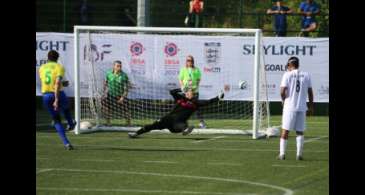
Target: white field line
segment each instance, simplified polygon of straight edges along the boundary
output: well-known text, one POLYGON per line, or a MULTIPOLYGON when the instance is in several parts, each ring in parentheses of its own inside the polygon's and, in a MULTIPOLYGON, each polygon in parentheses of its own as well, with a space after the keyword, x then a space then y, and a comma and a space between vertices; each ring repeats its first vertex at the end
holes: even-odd
POLYGON ((174 164, 179 162, 167 161, 142 161, 145 163, 156 163, 169 164, 174 164))
POLYGON ((302 168, 303 167, 307 167, 304 165, 292 165, 278 164, 274 164, 271 166, 276 167, 289 167, 287 168, 291 167, 289 168, 295 167, 302 168))
POLYGON ((225 166, 242 166, 242 164, 238 163, 232 163, 218 162, 209 162, 206 164, 210 165, 225 166))
POLYGON ((74 160, 80 161, 95 162, 114 162, 117 160, 109 160, 95 159, 76 159, 74 160))
POLYGON ((50 191, 73 191, 82 192, 80 191, 89 192, 122 192, 141 193, 145 193, 149 194, 151 193, 164 194, 168 193, 169 194, 194 194, 223 195, 255 195, 257 194, 249 193, 229 193, 211 192, 191 191, 173 191, 153 190, 149 190, 129 189, 120 189, 122 188, 114 189, 92 188, 64 188, 46 187, 37 187, 37 190, 50 191))
POLYGON ((225 136, 218 136, 208 139, 201 140, 195 141, 192 142, 194 143, 200 143, 206 141, 216 140, 219 139, 227 137, 225 136))
MULTIPOLYGON (((70 159, 72 160, 79 161, 96 162, 123 162, 122 160, 114 159, 107 159, 103 160, 95 159, 70 159)), ((237 163, 219 162, 207 162, 207 165, 220 166, 242 166, 242 164, 241 163, 237 163)), ((177 164, 182 162, 170 161, 142 161, 140 162, 147 163, 151 163, 172 164, 177 164)), ((39 157, 37 159, 42 160, 51 159, 49 158, 45 158, 39 157)))
MULTIPOLYGON (((212 151, 236 151, 255 152, 276 152, 279 150, 273 149, 248 149, 228 148, 201 148, 181 147, 167 147, 147 146, 135 146, 107 145, 97 145, 82 144, 78 145, 72 145, 75 147, 87 147, 116 148, 138 149, 152 149, 156 150, 161 149, 161 150, 165 149, 178 150, 194 150, 201 151, 199 150, 212 151)), ((330 152, 328 150, 312 151, 306 150, 306 152, 311 153, 326 153, 330 152)), ((38 143, 37 146, 49 146, 60 147, 56 144, 46 144, 38 143)), ((297 151, 295 150, 286 150, 289 151, 297 151)))
POLYGON ((207 180, 211 180, 224 182, 237 183, 260 186, 262 187, 269 188, 282 191, 284 195, 292 195, 294 194, 293 190, 279 186, 268 184, 244 180, 225 178, 216 177, 198 176, 190 175, 168 174, 161 173, 147 172, 137 172, 129 171, 107 170, 98 170, 76 169, 70 169, 54 168, 50 168, 55 171, 76 172, 97 173, 119 174, 141 175, 146 175, 162 177, 169 177, 186 178, 190 179, 207 180))
POLYGON ((311 142, 316 141, 323 138, 327 138, 329 136, 322 136, 320 137, 312 138, 304 140, 304 143, 308 143, 311 142))
POLYGON ((52 169, 40 169, 40 170, 35 173, 37 174, 47 172, 54 170, 52 169))

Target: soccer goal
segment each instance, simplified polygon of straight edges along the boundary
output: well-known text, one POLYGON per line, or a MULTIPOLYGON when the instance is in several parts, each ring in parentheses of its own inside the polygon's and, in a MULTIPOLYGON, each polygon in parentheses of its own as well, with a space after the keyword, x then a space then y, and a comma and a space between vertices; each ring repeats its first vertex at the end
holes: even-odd
POLYGON ((252 134, 253 139, 259 138, 270 125, 270 115, 263 55, 262 48, 262 33, 260 29, 192 28, 129 27, 81 26, 74 26, 75 84, 75 116, 77 123, 75 134, 94 131, 134 131, 143 125, 151 123, 171 111, 175 104, 169 93, 170 89, 179 88, 179 70, 185 65, 187 55, 194 56, 195 66, 201 70, 201 79, 199 87, 199 100, 206 100, 217 96, 222 89, 225 93, 224 100, 200 109, 198 114, 194 114, 188 122, 195 126, 194 133, 252 134), (114 60, 120 60, 122 64, 122 70, 128 77, 129 83, 122 91, 128 94, 121 102, 117 93, 112 99, 107 95, 110 89, 105 84, 106 77, 112 70, 114 60), (207 128, 200 128, 199 123, 203 118, 207 128))

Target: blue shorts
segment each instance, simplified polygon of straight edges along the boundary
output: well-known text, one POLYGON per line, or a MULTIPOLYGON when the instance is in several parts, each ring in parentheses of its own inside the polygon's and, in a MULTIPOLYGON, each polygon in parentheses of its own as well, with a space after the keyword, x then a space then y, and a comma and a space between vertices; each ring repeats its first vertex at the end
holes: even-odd
POLYGON ((45 107, 51 115, 53 119, 55 119, 60 116, 59 115, 60 111, 62 111, 68 109, 69 109, 68 100, 66 94, 62 91, 60 91, 59 96, 59 109, 56 111, 53 106, 54 100, 55 99, 54 92, 50 93, 44 93, 43 96, 43 103, 45 107))
POLYGON ((304 19, 302 19, 302 28, 308 28, 312 23, 316 23, 316 20, 312 18, 307 18, 309 19, 306 18, 304 19))

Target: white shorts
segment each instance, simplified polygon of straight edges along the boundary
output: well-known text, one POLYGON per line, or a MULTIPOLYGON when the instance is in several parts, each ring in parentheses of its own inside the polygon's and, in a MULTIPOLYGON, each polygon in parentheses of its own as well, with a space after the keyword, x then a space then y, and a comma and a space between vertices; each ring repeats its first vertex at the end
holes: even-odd
POLYGON ((284 109, 282 119, 282 127, 283 129, 291 131, 292 130, 299 131, 303 132, 305 130, 305 126, 306 112, 304 111, 285 111, 284 109))

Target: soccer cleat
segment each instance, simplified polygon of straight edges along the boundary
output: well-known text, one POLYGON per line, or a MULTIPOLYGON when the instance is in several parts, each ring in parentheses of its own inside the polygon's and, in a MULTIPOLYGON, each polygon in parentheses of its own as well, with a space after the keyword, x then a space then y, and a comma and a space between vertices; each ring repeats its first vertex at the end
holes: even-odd
POLYGON ((296 160, 303 160, 303 157, 299 155, 300 156, 296 156, 296 160))
POLYGON ((71 144, 67 144, 66 146, 65 144, 65 149, 68 150, 74 150, 73 146, 71 144))
POLYGON ((182 135, 187 135, 191 133, 193 131, 194 127, 192 126, 191 126, 187 128, 182 132, 182 135))
POLYGON ((74 125, 69 126, 71 125, 67 125, 67 130, 70 131, 74 129, 76 125, 76 121, 74 119, 73 124, 74 125))
POLYGON ((276 158, 279 160, 285 160, 285 155, 280 155, 276 158))
POLYGON ((134 132, 129 132, 128 134, 129 138, 137 138, 138 136, 138 134, 134 132))
POLYGON ((202 121, 199 123, 199 127, 203 129, 207 128, 207 127, 204 121, 202 121))

